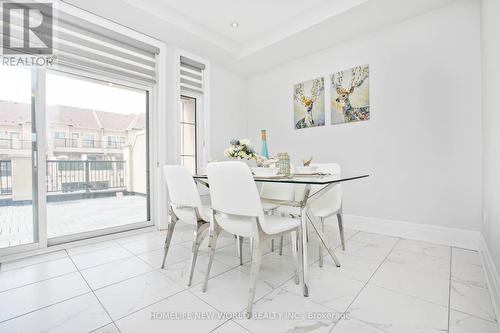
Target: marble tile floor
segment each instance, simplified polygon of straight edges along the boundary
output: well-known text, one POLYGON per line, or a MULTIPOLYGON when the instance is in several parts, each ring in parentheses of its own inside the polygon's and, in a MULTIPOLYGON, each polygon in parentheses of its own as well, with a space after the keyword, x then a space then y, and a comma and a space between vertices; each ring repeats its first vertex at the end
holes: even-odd
POLYGON ((247 319, 242 315, 247 303, 250 263, 249 242, 244 243, 245 263, 240 267, 234 239, 231 235, 223 235, 218 244, 207 293, 201 291, 207 256, 205 241, 199 256, 192 287, 187 287, 191 249, 192 227, 178 224, 165 269, 160 269, 165 232, 151 232, 60 251, 3 264, 0 269, 0 332, 217 332, 323 332, 346 333, 499 333, 498 320, 494 312, 478 253, 473 251, 346 229, 347 251, 341 251, 336 227, 327 227, 327 235, 335 246, 343 267, 337 268, 327 256, 321 269, 318 264, 318 242, 312 235, 309 240, 310 296, 304 299, 300 287, 294 283, 290 244, 286 238, 282 256, 266 247, 256 293, 254 311, 256 318, 247 319))

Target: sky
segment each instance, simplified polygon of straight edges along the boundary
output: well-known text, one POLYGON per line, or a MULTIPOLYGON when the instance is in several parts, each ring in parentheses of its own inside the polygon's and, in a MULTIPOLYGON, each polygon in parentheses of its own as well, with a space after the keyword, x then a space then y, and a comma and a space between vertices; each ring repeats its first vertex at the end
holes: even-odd
MULTIPOLYGON (((61 105, 127 114, 134 113, 145 113, 146 105, 146 93, 139 91, 116 86, 111 86, 106 83, 78 79, 53 72, 54 73, 47 73, 46 84, 47 95, 46 97, 48 105, 61 105)), ((24 103, 30 103, 31 85, 30 72, 30 68, 5 66, 0 65, 0 100, 10 101, 24 103)))

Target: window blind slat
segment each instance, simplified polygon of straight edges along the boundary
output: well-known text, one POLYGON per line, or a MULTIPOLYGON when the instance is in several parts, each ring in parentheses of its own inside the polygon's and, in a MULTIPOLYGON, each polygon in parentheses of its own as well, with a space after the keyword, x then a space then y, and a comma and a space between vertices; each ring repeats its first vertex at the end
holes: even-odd
POLYGON ((107 75, 112 77, 121 79, 125 78, 132 81, 137 82, 141 82, 149 84, 152 84, 156 82, 153 78, 136 74, 122 70, 106 66, 96 63, 89 63, 89 61, 83 60, 77 58, 72 56, 68 56, 64 54, 59 54, 57 64, 59 66, 67 67, 75 69, 90 71, 94 73, 107 75))
POLYGON ((156 58, 160 51, 158 47, 91 22, 84 19, 59 10, 54 14, 54 53, 56 57, 56 64, 62 71, 64 67, 76 69, 98 74, 149 85, 156 83, 156 58))
POLYGON ((204 82, 203 84, 204 77, 203 72, 205 68, 205 65, 201 63, 188 58, 181 55, 180 60, 180 84, 181 90, 193 91, 197 93, 203 93, 204 89, 204 82))
POLYGON ((139 73, 144 74, 150 77, 155 77, 155 71, 130 64, 122 61, 97 54, 90 51, 87 51, 69 46, 68 45, 60 44, 58 48, 60 52, 63 52, 69 54, 77 54, 81 57, 84 57, 96 61, 100 63, 119 67, 135 72, 139 73))

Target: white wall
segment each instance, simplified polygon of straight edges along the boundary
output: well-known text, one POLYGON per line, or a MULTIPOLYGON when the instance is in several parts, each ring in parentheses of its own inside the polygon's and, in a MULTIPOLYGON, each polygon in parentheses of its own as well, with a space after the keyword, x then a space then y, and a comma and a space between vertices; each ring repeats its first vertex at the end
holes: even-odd
POLYGON ((247 80, 239 76, 219 65, 212 64, 210 76, 210 121, 211 127, 210 131, 211 149, 211 159, 224 159, 223 150, 227 148, 231 139, 244 137, 247 133, 247 80))
POLYGON ((371 178, 343 185, 345 212, 355 215, 474 230, 479 230, 481 218, 481 96, 480 9, 478 1, 463 1, 402 23, 284 65, 250 78, 248 88, 248 133, 258 148, 260 129, 267 129, 270 154, 288 150, 294 160, 312 155, 316 162, 336 161, 342 164, 344 173, 368 172, 371 178), (370 64, 371 121, 294 131, 293 116, 292 88, 295 83, 362 64, 370 64))
POLYGON ((483 79, 483 180, 484 215, 485 222, 482 231, 498 273, 500 271, 500 149, 500 101, 499 97, 500 87, 500 22, 498 18, 500 13, 500 0, 482 0, 482 25, 483 79))

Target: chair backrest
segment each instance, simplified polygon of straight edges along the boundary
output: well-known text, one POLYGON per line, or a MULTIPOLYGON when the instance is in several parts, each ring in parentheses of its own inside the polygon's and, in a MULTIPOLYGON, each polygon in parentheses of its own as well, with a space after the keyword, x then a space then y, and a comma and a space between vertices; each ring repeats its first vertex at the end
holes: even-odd
POLYGON ((261 185, 260 196, 263 199, 267 199, 280 200, 293 201, 295 194, 295 185, 286 183, 264 183, 261 185))
POLYGON ((259 233, 258 224, 255 220, 255 217, 259 217, 260 227, 265 230, 264 214, 258 190, 248 166, 242 162, 214 162, 207 165, 207 172, 212 204, 212 208, 217 212, 223 213, 216 215, 216 220, 221 227, 230 233, 246 237, 258 237, 259 233))
MULTIPOLYGON (((327 192, 322 195, 312 206, 315 207, 322 206, 331 208, 333 210, 337 210, 340 208, 342 200, 341 199, 341 186, 342 185, 338 184, 327 192)), ((318 167, 318 172, 325 173, 340 175, 341 173, 341 168, 339 164, 335 163, 327 163, 323 164, 312 164, 318 167)), ((310 191, 313 193, 324 187, 322 186, 313 186, 310 191)))
POLYGON ((167 185, 169 198, 175 213, 179 219, 189 222, 196 222, 197 218, 193 209, 179 209, 180 206, 187 207, 198 208, 201 212, 202 206, 200 196, 191 173, 186 167, 178 165, 166 165, 164 168, 164 174, 167 185))
POLYGON ((210 186, 210 190, 212 206, 214 210, 230 214, 245 216, 259 217, 263 215, 263 211, 257 187, 249 168, 245 163, 237 161, 230 161, 226 162, 217 162, 209 163, 207 167, 207 173, 210 186))

